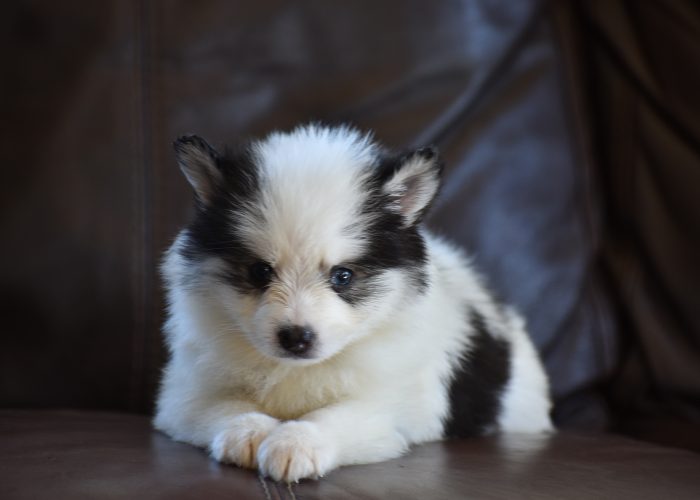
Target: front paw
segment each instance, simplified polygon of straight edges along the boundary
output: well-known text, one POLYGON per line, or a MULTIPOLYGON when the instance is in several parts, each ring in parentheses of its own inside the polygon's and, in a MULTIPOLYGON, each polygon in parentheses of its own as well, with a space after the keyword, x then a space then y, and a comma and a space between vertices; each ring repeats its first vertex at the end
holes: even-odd
POLYGON ((302 421, 290 421, 281 425, 264 440, 258 451, 258 460, 260 471, 275 480, 288 482, 297 481, 304 478, 317 478, 323 475, 334 467, 334 454, 331 444, 324 440, 316 424, 302 421))
POLYGON ((210 447, 212 457, 221 462, 232 463, 245 468, 256 468, 258 448, 261 442, 279 425, 279 421, 267 415, 260 413, 251 412, 240 415, 232 419, 227 428, 215 436, 210 447))

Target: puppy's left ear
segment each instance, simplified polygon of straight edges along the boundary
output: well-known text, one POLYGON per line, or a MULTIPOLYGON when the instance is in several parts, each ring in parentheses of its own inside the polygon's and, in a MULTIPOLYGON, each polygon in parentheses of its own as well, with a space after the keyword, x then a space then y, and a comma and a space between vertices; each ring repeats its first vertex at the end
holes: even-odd
POLYGON ((390 208, 400 213, 404 219, 404 227, 410 227, 420 222, 439 190, 441 179, 443 163, 440 159, 436 148, 432 147, 418 149, 403 156, 394 161, 390 174, 383 184, 382 193, 388 195, 391 201, 390 208))

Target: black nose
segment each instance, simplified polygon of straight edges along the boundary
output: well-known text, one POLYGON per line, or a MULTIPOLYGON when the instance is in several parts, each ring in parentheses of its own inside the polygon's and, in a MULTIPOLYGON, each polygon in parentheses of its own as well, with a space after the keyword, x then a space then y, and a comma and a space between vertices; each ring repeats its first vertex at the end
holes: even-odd
POLYGON ((312 348, 315 338, 314 332, 309 327, 293 326, 287 326, 280 329, 277 333, 280 346, 296 356, 302 356, 308 353, 312 348))

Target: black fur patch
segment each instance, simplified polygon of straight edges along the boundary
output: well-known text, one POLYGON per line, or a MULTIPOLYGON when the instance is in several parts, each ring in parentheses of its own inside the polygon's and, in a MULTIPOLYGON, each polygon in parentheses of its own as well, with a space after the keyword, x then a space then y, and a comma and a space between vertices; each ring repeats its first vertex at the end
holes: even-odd
POLYGON ((363 257, 346 265, 359 274, 351 287, 338 294, 351 305, 368 300, 382 292, 379 276, 385 270, 400 268, 409 273, 417 293, 422 293, 428 285, 426 272, 427 256, 425 240, 418 231, 418 224, 405 228, 402 216, 389 208, 394 201, 382 192, 382 186, 392 176, 405 160, 405 156, 389 157, 379 162, 366 185, 368 197, 361 211, 361 218, 371 221, 364 230, 369 243, 367 251, 363 257))
POLYGON ((511 366, 510 361, 510 345, 505 341, 494 337, 489 331, 484 318, 477 310, 469 308, 469 322, 474 331, 470 348, 462 357, 460 367, 452 380, 449 393, 451 410, 445 425, 444 435, 448 437, 466 437, 482 435, 493 429, 501 409, 501 397, 505 386, 510 377, 511 366))
POLYGON ((215 156, 216 164, 223 175, 223 184, 217 187, 208 204, 195 198, 195 214, 187 229, 188 237, 180 251, 184 258, 193 261, 200 261, 209 256, 216 256, 227 262, 227 272, 221 278, 243 292, 260 291, 249 279, 249 267, 259 260, 232 231, 232 222, 235 218, 235 211, 245 203, 254 200, 259 190, 259 182, 257 170, 249 149, 244 148, 237 151, 228 151, 222 156, 215 156))
POLYGON ((373 297, 382 294, 385 290, 381 283, 380 275, 382 270, 368 266, 359 261, 347 264, 354 272, 354 277, 353 281, 349 286, 336 290, 337 295, 352 306, 366 301, 373 297))
POLYGON ((368 249, 363 257, 347 264, 356 274, 352 285, 341 291, 338 295, 352 305, 369 299, 382 293, 381 276, 382 272, 390 269, 401 268, 408 272, 414 284, 417 293, 421 293, 427 285, 427 280, 425 268, 427 257, 424 240, 415 227, 401 229, 401 219, 399 215, 385 210, 380 210, 373 221, 366 230, 369 242, 368 249))

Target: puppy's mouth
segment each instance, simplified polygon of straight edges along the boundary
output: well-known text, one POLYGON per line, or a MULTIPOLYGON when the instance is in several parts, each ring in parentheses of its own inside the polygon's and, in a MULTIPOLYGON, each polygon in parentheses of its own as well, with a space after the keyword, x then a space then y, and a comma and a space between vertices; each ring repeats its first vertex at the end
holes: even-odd
POLYGON ((291 366, 298 366, 300 367, 318 364, 324 362, 327 358, 320 353, 310 351, 303 354, 293 354, 278 348, 276 348, 271 356, 268 354, 267 356, 272 358, 278 363, 291 366))
POLYGON ((276 357, 283 360, 292 361, 297 361, 305 363, 303 364, 308 364, 311 362, 319 361, 319 359, 313 352, 309 352, 302 354, 294 354, 282 351, 281 350, 276 357))

